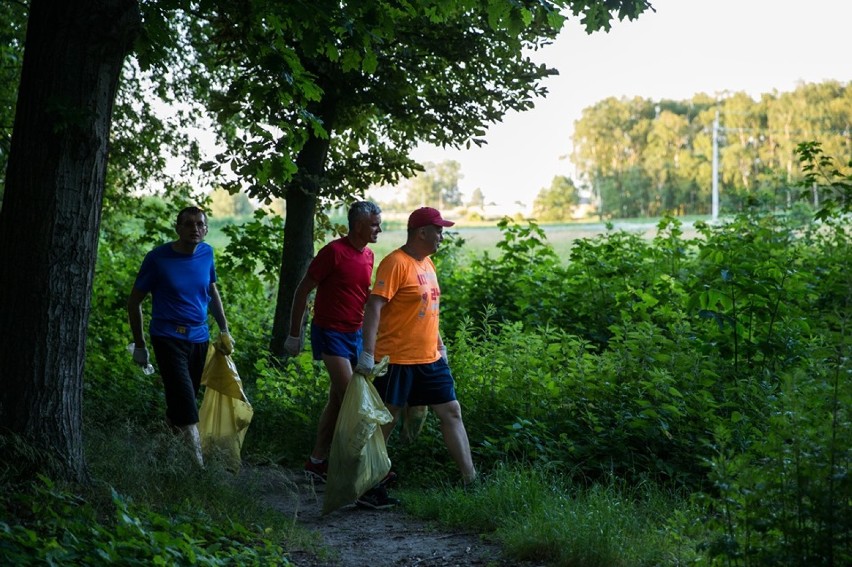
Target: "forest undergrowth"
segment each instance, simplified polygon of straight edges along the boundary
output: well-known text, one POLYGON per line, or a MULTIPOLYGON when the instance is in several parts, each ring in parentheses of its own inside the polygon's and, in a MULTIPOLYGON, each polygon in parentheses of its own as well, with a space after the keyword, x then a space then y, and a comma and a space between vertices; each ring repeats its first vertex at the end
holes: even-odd
MULTIPOLYGON (((663 218, 652 240, 620 229, 576 241, 568 258, 556 256, 536 222, 500 221, 503 236, 494 253, 466 254, 463 240, 448 236, 436 258, 442 288, 442 330, 481 481, 472 492, 460 488, 433 415, 413 444, 392 436, 389 450, 407 514, 485 535, 513 559, 556 565, 844 565, 852 562, 852 481, 848 475, 852 437, 849 338, 852 245, 847 210, 814 217, 748 210, 720 224, 695 223, 696 236, 685 237, 676 217, 663 218)), ((87 448, 93 484, 85 493, 41 477, 24 486, 10 484, 26 466, 26 450, 5 439, 4 453, 18 456, 4 465, 0 550, 5 558, 72 558, 98 565, 118 557, 206 564, 264 564, 293 550, 322 545, 288 518, 256 505, 250 487, 232 487, 214 468, 192 470, 159 424, 163 413, 162 388, 134 368, 125 351, 128 334, 124 305, 139 260, 153 241, 170 236, 142 232, 120 218, 139 211, 116 210, 101 243, 89 333, 84 396, 87 448)), ((308 453, 327 387, 325 372, 306 353, 286 361, 274 361, 267 352, 276 269, 274 225, 258 221, 230 228, 230 245, 216 256, 236 349, 233 356, 255 414, 241 451, 245 465, 298 469, 308 453)))

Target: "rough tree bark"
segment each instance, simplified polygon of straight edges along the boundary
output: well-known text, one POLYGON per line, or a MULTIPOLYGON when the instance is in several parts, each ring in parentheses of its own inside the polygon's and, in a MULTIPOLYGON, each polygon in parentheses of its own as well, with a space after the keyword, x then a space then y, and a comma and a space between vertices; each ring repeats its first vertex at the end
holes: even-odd
POLYGON ((285 356, 284 344, 289 333, 293 296, 313 257, 314 227, 314 217, 330 141, 312 136, 300 152, 296 161, 299 173, 286 194, 286 213, 284 229, 284 240, 277 298, 270 349, 274 356, 281 357, 285 356))
POLYGON ((82 440, 82 383, 86 336, 101 214, 111 116, 122 65, 142 24, 138 0, 31 0, 21 80, 6 177, 6 187, 0 218, 0 401, 0 432, 17 434, 43 454, 36 466, 45 472, 69 480, 81 482, 87 479, 82 440))
POLYGON ((338 86, 334 80, 317 72, 319 85, 325 94, 323 100, 311 106, 310 111, 321 120, 327 136, 321 138, 311 131, 305 144, 298 153, 296 161, 298 173, 289 186, 285 197, 286 209, 282 258, 270 348, 271 355, 280 358, 286 355, 284 344, 289 334, 293 298, 296 288, 305 274, 314 255, 315 217, 318 201, 328 183, 326 169, 331 141, 338 123, 338 86))

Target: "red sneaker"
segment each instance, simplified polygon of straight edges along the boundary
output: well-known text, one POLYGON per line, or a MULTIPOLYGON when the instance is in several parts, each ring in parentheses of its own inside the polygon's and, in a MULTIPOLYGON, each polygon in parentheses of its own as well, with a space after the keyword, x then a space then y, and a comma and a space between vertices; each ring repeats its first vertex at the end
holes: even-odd
POLYGON ((389 471, 387 475, 378 483, 380 486, 389 487, 395 485, 398 478, 398 474, 393 471, 389 471))
POLYGON ((310 458, 305 462, 304 471, 306 478, 318 482, 324 483, 327 481, 328 461, 326 460, 320 463, 313 463, 310 458))

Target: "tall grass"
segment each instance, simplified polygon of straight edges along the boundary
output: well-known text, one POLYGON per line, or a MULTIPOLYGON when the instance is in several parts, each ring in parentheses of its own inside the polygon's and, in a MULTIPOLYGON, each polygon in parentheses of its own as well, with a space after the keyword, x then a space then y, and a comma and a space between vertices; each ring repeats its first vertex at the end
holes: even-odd
POLYGON ((214 455, 206 457, 203 469, 195 464, 186 441, 163 425, 161 429, 143 429, 129 423, 120 427, 87 431, 87 460, 93 477, 109 484, 115 490, 139 504, 170 513, 201 513, 213 519, 227 519, 247 526, 262 525, 282 539, 296 543, 300 546, 312 546, 314 537, 297 526, 294 518, 283 517, 263 503, 263 496, 271 492, 285 496, 298 492, 285 473, 273 466, 265 467, 262 473, 251 467, 245 466, 236 474, 230 469, 228 460, 214 455))
POLYGON ((653 484, 628 487, 614 480, 585 487, 567 484, 560 476, 540 469, 501 467, 488 474, 472 489, 449 487, 427 491, 400 491, 406 510, 414 515, 435 520, 450 527, 482 533, 499 542, 507 556, 520 561, 535 561, 565 567, 610 567, 690 564, 697 560, 696 542, 683 534, 689 533, 689 525, 697 521, 699 513, 688 501, 653 484))

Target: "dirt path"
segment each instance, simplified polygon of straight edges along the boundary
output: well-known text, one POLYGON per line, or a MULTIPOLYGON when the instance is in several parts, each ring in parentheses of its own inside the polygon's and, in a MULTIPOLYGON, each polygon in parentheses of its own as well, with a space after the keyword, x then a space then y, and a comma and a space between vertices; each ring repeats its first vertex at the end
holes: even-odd
MULTIPOLYGON (((404 514, 404 507, 382 511, 364 510, 353 505, 342 508, 326 516, 321 515, 324 485, 305 480, 302 471, 264 471, 255 469, 263 483, 263 491, 270 506, 290 517, 300 526, 318 533, 328 553, 328 557, 319 557, 305 550, 289 550, 289 559, 300 567, 423 567, 477 566, 502 567, 519 566, 518 562, 502 559, 499 547, 481 539, 475 534, 455 533, 439 531, 425 522, 404 514)), ((523 567, 535 567, 531 562, 523 567)))

